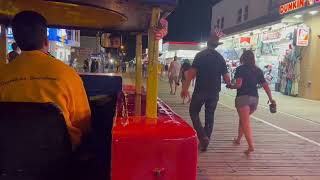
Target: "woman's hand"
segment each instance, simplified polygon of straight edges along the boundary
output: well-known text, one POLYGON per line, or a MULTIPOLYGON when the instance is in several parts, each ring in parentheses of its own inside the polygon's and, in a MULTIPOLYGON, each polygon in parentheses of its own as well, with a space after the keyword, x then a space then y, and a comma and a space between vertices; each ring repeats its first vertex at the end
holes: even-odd
POLYGON ((230 89, 240 89, 242 86, 242 79, 241 78, 237 78, 236 81, 236 83, 235 84, 229 83, 227 83, 226 87, 230 89))

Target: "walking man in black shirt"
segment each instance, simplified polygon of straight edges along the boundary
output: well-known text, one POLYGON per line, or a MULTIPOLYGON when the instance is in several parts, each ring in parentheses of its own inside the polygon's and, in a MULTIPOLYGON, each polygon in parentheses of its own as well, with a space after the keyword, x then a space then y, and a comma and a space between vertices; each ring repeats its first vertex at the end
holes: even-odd
POLYGON ((219 98, 219 93, 221 90, 221 76, 223 76, 224 81, 229 85, 231 84, 229 75, 227 69, 226 63, 224 59, 215 49, 220 45, 219 38, 214 32, 209 39, 207 43, 207 48, 196 55, 191 69, 187 71, 187 79, 182 88, 181 95, 182 98, 186 98, 189 94, 188 90, 192 79, 196 78, 196 83, 195 88, 193 93, 189 111, 193 125, 197 133, 199 139, 201 151, 206 151, 209 144, 209 142, 213 129, 214 119, 214 115, 217 105, 219 98), (205 124, 203 128, 200 119, 199 114, 203 105, 205 105, 205 124))

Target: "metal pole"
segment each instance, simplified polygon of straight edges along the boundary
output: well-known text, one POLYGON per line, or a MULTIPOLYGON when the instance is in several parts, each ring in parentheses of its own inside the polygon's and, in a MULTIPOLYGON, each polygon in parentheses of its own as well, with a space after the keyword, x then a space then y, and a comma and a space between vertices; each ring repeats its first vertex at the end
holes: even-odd
POLYGON ((159 42, 155 37, 154 29, 156 26, 158 22, 160 15, 160 8, 156 7, 152 9, 152 17, 149 30, 149 39, 148 46, 149 44, 148 61, 148 69, 147 90, 147 95, 146 110, 146 114, 147 118, 156 119, 157 117, 157 108, 158 86, 158 70, 159 48, 159 42))
POLYGON ((6 29, 5 25, 0 25, 1 30, 0 35, 0 64, 6 64, 7 62, 7 44, 6 33, 6 29))
POLYGON ((141 95, 142 91, 141 89, 142 87, 142 34, 140 33, 136 35, 136 94, 137 94, 141 95))
POLYGON ((100 45, 100 34, 98 31, 96 34, 96 53, 100 53, 101 50, 100 45))

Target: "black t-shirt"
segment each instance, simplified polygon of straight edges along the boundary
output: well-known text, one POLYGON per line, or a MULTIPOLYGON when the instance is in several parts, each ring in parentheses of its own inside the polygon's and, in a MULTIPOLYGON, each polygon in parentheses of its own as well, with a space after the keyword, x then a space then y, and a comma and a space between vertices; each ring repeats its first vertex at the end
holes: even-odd
POLYGON ((192 65, 193 68, 197 69, 196 85, 195 86, 194 93, 204 93, 209 95, 213 95, 219 93, 221 90, 221 76, 228 73, 226 63, 224 59, 221 54, 219 54, 216 50, 210 49, 206 49, 197 54, 192 65))
POLYGON ((265 83, 266 81, 264 77, 263 71, 257 67, 253 67, 246 65, 241 65, 236 69, 235 78, 241 78, 242 80, 242 84, 241 88, 237 90, 237 96, 241 96, 245 95, 258 97, 258 89, 257 85, 265 83))

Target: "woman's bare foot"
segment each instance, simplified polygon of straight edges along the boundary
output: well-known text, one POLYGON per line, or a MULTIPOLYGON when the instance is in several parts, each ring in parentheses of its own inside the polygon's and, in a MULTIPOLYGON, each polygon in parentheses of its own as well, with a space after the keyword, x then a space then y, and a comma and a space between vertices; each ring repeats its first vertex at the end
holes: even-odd
POLYGON ((254 152, 254 148, 252 147, 250 148, 249 146, 248 151, 247 149, 244 153, 247 155, 252 154, 250 153, 254 152))
POLYGON ((233 144, 238 145, 242 144, 241 143, 240 141, 242 141, 237 138, 234 138, 233 143, 233 144))

